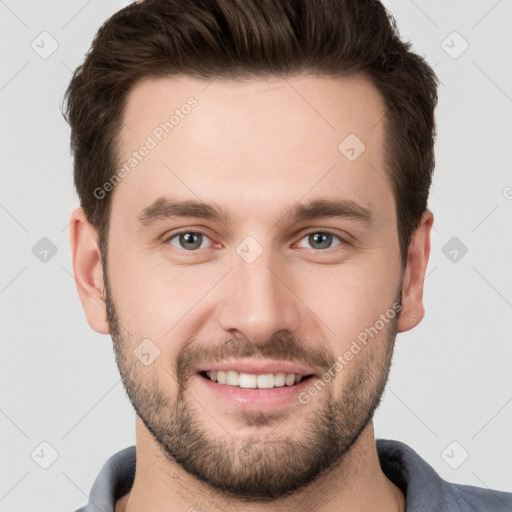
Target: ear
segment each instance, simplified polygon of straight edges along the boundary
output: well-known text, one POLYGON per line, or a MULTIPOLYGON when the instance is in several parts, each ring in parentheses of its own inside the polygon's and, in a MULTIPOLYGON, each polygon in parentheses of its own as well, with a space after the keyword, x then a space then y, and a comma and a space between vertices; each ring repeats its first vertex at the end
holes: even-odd
POLYGON ((402 309, 400 312, 398 323, 398 332, 403 332, 411 329, 417 325, 424 318, 423 295, 423 285, 430 252, 430 234, 434 218, 433 214, 430 210, 426 210, 421 217, 419 225, 412 235, 408 250, 407 263, 403 278, 402 291, 402 309))
POLYGON ((97 230, 87 219, 82 208, 77 208, 72 213, 70 223, 70 242, 74 275, 78 293, 90 327, 100 334, 110 334, 110 328, 107 320, 106 309, 104 301, 104 286, 101 253, 99 248, 97 230))

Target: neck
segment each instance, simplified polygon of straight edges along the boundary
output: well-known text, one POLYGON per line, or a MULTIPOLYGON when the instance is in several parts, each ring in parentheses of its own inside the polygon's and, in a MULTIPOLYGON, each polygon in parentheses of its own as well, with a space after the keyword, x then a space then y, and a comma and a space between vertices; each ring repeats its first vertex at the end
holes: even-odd
POLYGON ((385 475, 381 469, 375 444, 373 424, 369 423, 357 441, 338 463, 314 482, 290 496, 270 502, 249 502, 227 497, 189 474, 163 454, 161 449, 141 421, 137 417, 136 424, 136 472, 133 486, 130 492, 116 502, 115 512, 141 512, 148 510, 155 512, 169 512, 177 510, 207 510, 211 512, 234 510, 241 512, 291 512, 309 510, 320 512, 366 512, 376 510, 383 512, 402 512, 406 509, 403 493, 385 475))

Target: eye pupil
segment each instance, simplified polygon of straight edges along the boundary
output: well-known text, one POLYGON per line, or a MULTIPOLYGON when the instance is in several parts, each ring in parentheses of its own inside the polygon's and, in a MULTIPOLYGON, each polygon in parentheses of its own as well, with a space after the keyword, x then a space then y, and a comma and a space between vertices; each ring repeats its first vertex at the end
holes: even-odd
POLYGON ((201 246, 202 239, 202 235, 198 233, 184 233, 180 235, 180 244, 185 248, 189 249, 193 249, 197 248, 201 246))
POLYGON ((315 233, 310 235, 310 241, 311 245, 318 244, 322 246, 316 248, 327 248, 331 245, 332 241, 332 235, 331 235, 327 233, 315 233))

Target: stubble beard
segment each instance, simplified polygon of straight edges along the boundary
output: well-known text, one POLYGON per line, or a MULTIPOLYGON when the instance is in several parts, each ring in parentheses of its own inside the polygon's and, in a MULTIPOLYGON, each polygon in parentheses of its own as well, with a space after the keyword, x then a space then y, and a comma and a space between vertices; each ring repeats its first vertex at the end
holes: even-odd
MULTIPOLYGON (((228 497, 247 502, 267 502, 288 496, 313 482, 335 465, 340 463, 372 419, 381 399, 389 374, 399 315, 393 317, 376 339, 369 343, 386 345, 378 347, 367 345, 350 364, 357 364, 358 368, 335 397, 334 385, 337 378, 327 384, 307 406, 297 402, 296 413, 305 416, 303 431, 293 437, 279 435, 280 426, 294 421, 292 413, 246 413, 238 418, 244 420, 245 425, 273 427, 267 434, 240 437, 235 430, 216 438, 208 424, 216 427, 214 418, 202 408, 187 390, 191 375, 185 371, 189 366, 179 363, 191 359, 184 353, 179 356, 173 381, 169 372, 169 382, 178 383, 176 397, 159 388, 154 378, 133 354, 137 342, 121 335, 122 329, 109 286, 105 267, 105 302, 117 364, 128 396, 137 414, 172 464, 177 464, 190 474, 228 497)), ((244 354, 256 353, 258 349, 253 346, 244 348, 244 354)), ((217 420, 222 425, 222 417, 217 420)))

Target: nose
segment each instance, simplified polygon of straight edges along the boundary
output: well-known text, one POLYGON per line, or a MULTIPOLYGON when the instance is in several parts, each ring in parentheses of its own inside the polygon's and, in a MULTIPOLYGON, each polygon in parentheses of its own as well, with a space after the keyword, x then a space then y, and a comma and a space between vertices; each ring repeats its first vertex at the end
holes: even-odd
POLYGON ((255 261, 249 263, 235 253, 234 258, 234 268, 229 272, 224 280, 222 292, 223 298, 220 319, 221 328, 227 332, 244 336, 254 344, 262 344, 269 340, 272 336, 281 331, 292 333, 297 329, 300 317, 300 301, 293 291, 293 277, 288 265, 280 264, 271 258, 268 251, 264 251, 255 261))

